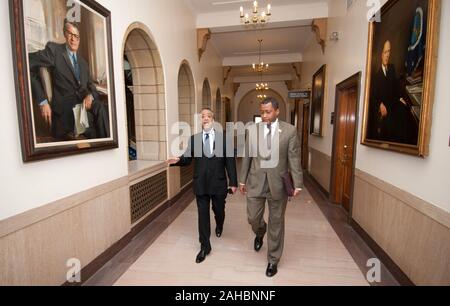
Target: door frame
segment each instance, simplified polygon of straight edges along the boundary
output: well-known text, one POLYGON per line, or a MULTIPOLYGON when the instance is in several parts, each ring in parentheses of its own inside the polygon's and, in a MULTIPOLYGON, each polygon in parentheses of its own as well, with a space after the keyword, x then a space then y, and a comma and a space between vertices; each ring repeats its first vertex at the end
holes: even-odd
POLYGON ((353 198, 355 181, 356 159, 358 139, 359 121, 359 115, 361 96, 361 84, 362 72, 360 71, 340 83, 336 85, 335 100, 335 120, 333 128, 332 160, 331 167, 330 190, 330 198, 331 202, 334 202, 337 193, 336 188, 336 180, 340 178, 335 177, 337 172, 336 163, 338 159, 336 155, 338 151, 336 147, 337 143, 337 126, 338 116, 341 110, 340 99, 340 92, 356 86, 357 90, 357 94, 355 124, 355 129, 352 166, 353 174, 351 178, 350 204, 349 211, 349 218, 351 218, 353 211, 353 198))

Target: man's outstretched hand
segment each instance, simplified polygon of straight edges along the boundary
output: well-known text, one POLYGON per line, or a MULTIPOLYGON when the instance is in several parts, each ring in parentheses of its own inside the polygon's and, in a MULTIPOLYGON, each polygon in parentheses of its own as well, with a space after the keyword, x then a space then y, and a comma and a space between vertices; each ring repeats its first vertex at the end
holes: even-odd
POLYGON ((180 160, 181 159, 176 157, 172 157, 167 160, 166 161, 167 164, 170 165, 177 164, 180 160))

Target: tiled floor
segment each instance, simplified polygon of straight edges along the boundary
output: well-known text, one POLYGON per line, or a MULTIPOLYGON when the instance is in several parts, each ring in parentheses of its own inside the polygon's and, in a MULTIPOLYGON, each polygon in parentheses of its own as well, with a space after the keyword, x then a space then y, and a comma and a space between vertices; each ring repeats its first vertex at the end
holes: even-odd
MULTIPOLYGON (((276 276, 270 279, 264 275, 267 264, 267 245, 257 254, 253 249, 254 236, 247 222, 245 198, 239 194, 228 198, 227 207, 227 218, 222 239, 212 237, 212 252, 202 264, 195 264, 195 257, 199 250, 197 227, 197 213, 194 201, 146 250, 126 271, 114 285, 180 285, 184 286, 207 285, 213 286, 222 285, 227 286, 296 285, 368 285, 363 274, 309 193, 305 191, 298 199, 289 203, 286 216, 286 230, 285 251, 276 276)), ((212 216, 212 233, 216 225, 212 216)))

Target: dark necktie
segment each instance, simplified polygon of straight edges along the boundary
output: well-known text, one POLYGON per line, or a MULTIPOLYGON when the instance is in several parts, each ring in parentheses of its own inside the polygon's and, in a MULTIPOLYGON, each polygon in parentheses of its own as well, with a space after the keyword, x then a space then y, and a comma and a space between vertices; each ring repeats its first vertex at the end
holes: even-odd
POLYGON ((206 132, 205 137, 204 150, 205 154, 207 157, 211 157, 212 156, 211 147, 210 139, 210 135, 211 134, 207 133, 206 132))
POLYGON ((72 53, 73 66, 75 74, 76 77, 79 82, 80 80, 80 72, 79 65, 77 59, 75 55, 75 53, 72 53))
POLYGON ((268 150, 271 150, 272 144, 272 132, 271 128, 272 124, 268 124, 267 127, 269 130, 269 132, 267 136, 267 146, 268 150))

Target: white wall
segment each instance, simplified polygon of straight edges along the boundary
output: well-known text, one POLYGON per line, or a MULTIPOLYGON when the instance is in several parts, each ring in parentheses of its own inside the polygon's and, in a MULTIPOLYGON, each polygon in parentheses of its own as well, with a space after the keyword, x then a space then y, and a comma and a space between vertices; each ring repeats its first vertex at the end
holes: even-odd
POLYGON ((200 65, 198 61, 195 19, 180 0, 130 0, 126 1, 108 0, 98 0, 112 12, 112 31, 118 128, 120 149, 25 164, 22 161, 14 79, 8 1, 0 1, 0 66, 4 69, 0 77, 2 96, 2 110, 0 114, 0 142, 2 146, 0 158, 0 194, 1 198, 0 215, 1 220, 124 176, 128 174, 128 163, 125 97, 123 85, 122 54, 125 33, 130 24, 138 21, 146 25, 150 31, 161 55, 165 76, 168 125, 174 123, 178 117, 178 72, 183 59, 188 60, 195 78, 198 104, 201 98, 201 85, 205 77, 209 78, 214 94, 222 81, 221 60, 210 43, 200 65))
MULTIPOLYGON (((450 147, 448 146, 450 130, 450 121, 448 117, 450 113, 450 94, 448 68, 450 64, 450 11, 450 1, 442 0, 442 15, 435 101, 433 116, 432 136, 430 146, 430 157, 423 159, 368 147, 358 144, 357 153, 356 167, 441 208, 450 212, 450 147)), ((347 14, 345 10, 345 0, 335 0, 330 2, 330 13, 331 17, 328 24, 328 32, 340 31, 340 39, 337 43, 328 41, 325 56, 321 53, 319 45, 313 40, 304 54, 304 62, 302 66, 302 86, 306 87, 311 84, 313 75, 323 64, 327 64, 328 74, 328 84, 324 116, 324 138, 310 137, 310 146, 330 156, 332 151, 333 126, 330 125, 330 113, 334 110, 336 85, 357 72, 362 71, 362 87, 360 101, 360 118, 362 118, 365 87, 365 70, 366 62, 368 26, 366 17, 368 9, 365 1, 356 1, 347 14)), ((358 139, 361 140, 361 121, 360 119, 358 139)), ((381 1, 383 5, 387 1, 381 1)))

